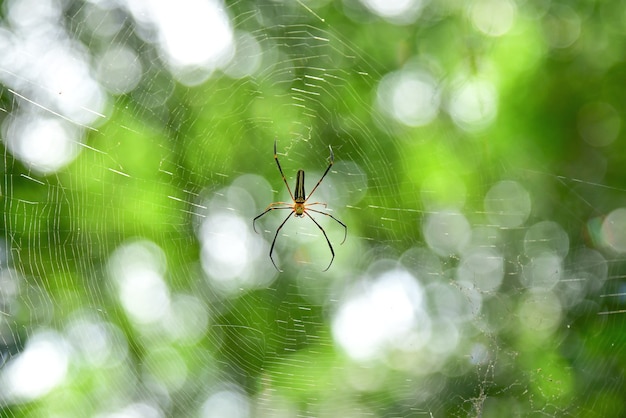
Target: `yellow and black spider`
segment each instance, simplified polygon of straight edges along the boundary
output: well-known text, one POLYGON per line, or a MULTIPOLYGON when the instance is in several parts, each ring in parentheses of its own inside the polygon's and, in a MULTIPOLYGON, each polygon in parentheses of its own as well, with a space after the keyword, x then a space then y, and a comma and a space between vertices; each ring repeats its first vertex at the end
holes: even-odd
POLYGON ((308 216, 322 232, 327 242, 332 255, 331 260, 327 268, 322 271, 327 271, 330 267, 334 259, 335 255, 332 245, 325 231, 319 223, 313 218, 309 212, 314 212, 331 218, 344 227, 344 238, 341 243, 345 242, 347 235, 347 226, 331 214, 309 208, 315 205, 322 205, 325 209, 328 204, 320 202, 306 203, 308 201, 329 171, 334 162, 334 155, 331 147, 329 145, 330 153, 330 164, 307 198, 304 188, 304 171, 298 169, 295 188, 295 196, 292 192, 287 181, 279 162, 276 147, 276 139, 274 145, 274 158, 278 167, 279 171, 292 199, 292 203, 284 202, 275 202, 270 204, 265 211, 253 219, 253 228, 256 233, 255 221, 270 211, 278 209, 291 211, 277 229, 271 245, 269 256, 274 266, 278 271, 282 271, 276 265, 272 256, 277 237, 279 232, 290 217, 292 213, 297 217, 301 217, 308 216))

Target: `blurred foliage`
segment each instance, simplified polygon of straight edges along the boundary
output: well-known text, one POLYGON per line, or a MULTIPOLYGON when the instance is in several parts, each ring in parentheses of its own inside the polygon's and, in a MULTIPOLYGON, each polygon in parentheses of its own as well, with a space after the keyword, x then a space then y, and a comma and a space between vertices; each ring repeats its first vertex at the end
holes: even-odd
MULTIPOLYGON (((546 219, 556 220, 569 234, 571 249, 593 246, 586 223, 626 203, 624 129, 608 146, 594 146, 580 139, 581 110, 590 103, 608 103, 624 125, 626 12, 620 2, 517 1, 513 26, 499 37, 481 33, 470 21, 472 2, 431 1, 413 24, 396 25, 371 14, 360 3, 350 1, 310 2, 319 19, 300 2, 230 2, 225 6, 237 30, 248 31, 263 42, 269 57, 254 76, 236 80, 218 71, 204 83, 192 87, 177 83, 158 58, 158 51, 135 34, 133 18, 127 17, 117 40, 138 51, 146 70, 140 84, 130 93, 114 98, 104 121, 86 137, 86 148, 70 165, 53 174, 37 175, 5 149, 2 182, 4 266, 21 276, 20 311, 0 316, 0 369, 23 350, 32 334, 43 328, 65 333, 76 318, 96 317, 119 328, 121 335, 110 335, 110 344, 129 354, 124 362, 91 366, 77 358, 64 383, 37 400, 14 404, 0 399, 1 417, 86 416, 119 410, 135 401, 158 405, 166 416, 201 416, 202 402, 226 382, 238 385, 252 401, 250 416, 270 416, 285 404, 286 416, 532 416, 536 415, 617 417, 624 415, 625 380, 623 314, 598 315, 598 311, 620 311, 623 302, 598 296, 623 292, 623 261, 618 254, 607 252, 610 280, 581 304, 565 311, 557 331, 545 334, 524 327, 516 313, 525 290, 516 279, 523 268, 523 228, 506 231, 503 252, 519 263, 507 263, 502 293, 487 303, 512 305, 498 333, 482 332, 482 316, 460 329, 461 350, 435 366, 425 353, 394 353, 366 364, 352 360, 333 340, 331 320, 342 286, 377 273, 369 270, 373 259, 398 260, 407 249, 425 244, 420 221, 431 209, 423 207, 425 182, 437 201, 452 204, 464 198, 464 211, 473 222, 483 222, 483 195, 500 179, 520 180, 534 199, 529 224, 546 219), (198 224, 212 212, 211 199, 230 193, 226 187, 243 174, 255 174, 269 181, 276 201, 285 188, 273 162, 272 143, 277 137, 282 164, 292 188, 296 169, 322 174, 331 144, 338 161, 354 161, 368 176, 367 192, 361 201, 347 209, 333 208, 349 226, 346 246, 335 245, 337 257, 328 275, 298 271, 294 262, 266 287, 224 295, 209 286, 201 266, 198 224), (122 244, 140 238, 156 242, 168 259, 166 278, 170 291, 187 293, 202 299, 210 320, 205 333, 190 341, 169 339, 159 326, 137 325, 125 313, 107 267, 112 253, 122 244), (375 109, 377 84, 384 76, 414 63, 433 72, 442 91, 442 110, 451 101, 450 90, 457 77, 486 79, 497 88, 497 117, 483 129, 462 129, 444 109, 429 125, 411 128, 384 117, 375 109), (468 358, 476 340, 488 347, 490 360, 483 363, 468 358), (317 93, 294 105, 307 89, 317 93), (308 75, 325 79, 311 87, 308 75)), ((63 2, 67 28, 93 57, 109 47, 85 30, 85 2, 63 2)), ((285 236, 276 248, 285 260, 326 260, 329 251, 322 240, 298 252, 285 236)), ((269 201, 261 201, 262 185, 246 206, 226 208, 249 222, 269 201)), ((1 88, 2 119, 14 114, 16 103, 7 88, 1 88)), ((450 282, 459 258, 450 257, 442 262, 441 282, 450 282)), ((341 183, 339 170, 324 181, 341 183)))

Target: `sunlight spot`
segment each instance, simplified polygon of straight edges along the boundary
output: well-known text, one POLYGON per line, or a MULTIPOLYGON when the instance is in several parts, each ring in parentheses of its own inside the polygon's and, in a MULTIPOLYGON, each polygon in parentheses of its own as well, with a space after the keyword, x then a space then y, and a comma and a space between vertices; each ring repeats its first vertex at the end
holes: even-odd
POLYGON ((558 4, 550 7, 550 13, 543 19, 545 36, 549 45, 554 48, 566 48, 570 46, 579 38, 581 31, 581 19, 575 11, 567 5, 562 4, 558 4))
POLYGON ((475 318, 480 311, 483 300, 481 293, 473 286, 471 282, 464 282, 458 281, 451 284, 439 282, 433 282, 426 288, 429 304, 434 315, 441 320, 449 321, 453 323, 462 324, 475 318))
POLYGON ((4 67, 0 74, 0 81, 11 88, 23 113, 46 112, 48 118, 58 117, 78 126, 92 124, 101 120, 106 103, 106 96, 98 83, 93 79, 89 61, 91 57, 87 55, 80 45, 69 39, 61 27, 51 25, 49 22, 25 33, 13 34, 3 34, 10 36, 0 62, 4 67), (56 42, 50 43, 50 38, 57 38, 56 42))
POLYGON ((371 283, 366 283, 366 288, 356 288, 351 296, 342 302, 334 318, 332 327, 335 340, 344 348, 351 357, 358 360, 366 360, 378 357, 388 349, 400 346, 401 341, 417 327, 424 327, 429 321, 423 310, 423 291, 418 281, 406 271, 394 270, 383 274, 371 283))
POLYGON ((238 32, 235 33, 235 52, 233 57, 229 64, 224 68, 224 72, 231 77, 236 78, 241 78, 253 75, 260 67, 262 56, 262 50, 260 45, 256 39, 253 36, 246 32, 238 32))
POLYGON ((51 331, 42 331, 29 338, 24 351, 7 363, 2 370, 0 382, 3 389, 0 394, 0 399, 4 398, 10 402, 30 401, 45 395, 65 380, 69 362, 69 348, 65 340, 58 333, 51 331))
POLYGON ((92 367, 104 367, 109 368, 120 364, 127 357, 128 349, 127 341, 122 331, 114 324, 100 321, 94 318, 89 317, 89 313, 81 312, 79 317, 71 321, 68 325, 66 331, 67 338, 76 352, 76 356, 86 364, 92 367))
POLYGON ((502 245, 506 238, 506 234, 501 229, 494 226, 482 225, 477 225, 473 227, 471 237, 471 242, 467 245, 471 247, 494 248, 498 248, 502 245))
POLYGON ((477 248, 467 254, 464 254, 460 264, 457 270, 457 280, 472 283, 480 292, 492 292, 497 290, 501 285, 504 275, 504 260, 501 254, 495 250, 487 248, 477 248))
MULTIPOLYGON (((16 314, 19 308, 19 303, 17 303, 17 299, 20 294, 20 289, 23 279, 20 273, 12 269, 2 268, 4 269, 0 269, 0 312, 4 315, 16 314)), ((2 340, 2 319, 0 316, 0 340, 2 340)))
POLYGON ((569 237, 560 225, 555 222, 549 221, 543 221, 535 224, 529 228, 526 232, 524 240, 524 247, 526 254, 531 257, 543 255, 545 253, 553 253, 563 258, 569 253, 569 237))
POLYGON ((443 269, 441 258, 428 248, 420 247, 412 247, 403 253, 399 260, 407 269, 415 274, 416 273, 423 283, 427 283, 438 280, 441 277, 443 269))
POLYGON ((15 110, 12 116, 3 121, 3 139, 9 150, 29 168, 37 173, 49 174, 59 170, 75 159, 79 152, 85 128, 102 120, 102 113, 106 104, 106 95, 91 75, 90 58, 83 45, 69 37, 62 21, 62 10, 57 1, 40 0, 9 1, 5 6, 9 23, 0 33, 1 54, 0 59, 0 81, 13 96, 15 110))
POLYGON ((114 94, 118 95, 127 93, 133 90, 138 84, 141 79, 143 68, 140 59, 133 50, 123 45, 109 47, 101 56, 96 58, 98 79, 107 90, 114 94))
POLYGON ((231 390, 224 390, 214 393, 206 400, 202 406, 200 414, 200 418, 220 418, 224 417, 237 418, 247 418, 251 416, 250 402, 246 396, 237 389, 231 390))
POLYGON ((505 228, 509 228, 521 226, 530 216, 531 208, 531 201, 529 193, 518 183, 513 181, 501 181, 489 189, 485 197, 484 203, 486 215, 493 224, 505 228))
POLYGON ((148 380, 155 381, 165 386, 170 391, 175 391, 179 389, 183 386, 187 379, 189 372, 187 365, 179 352, 174 348, 170 346, 152 346, 147 349, 142 359, 141 365, 145 374, 149 375, 148 380))
MULTIPOLYGON (((437 318, 432 325, 433 331, 428 346, 427 345, 429 351, 440 355, 446 355, 452 353, 457 347, 460 341, 461 336, 458 328, 454 323, 447 319, 437 318)), ((443 371, 445 374, 445 369, 443 371)))
POLYGON ((540 342, 540 337, 545 337, 550 335, 559 326, 563 312, 559 298, 551 291, 540 290, 538 291, 531 291, 525 295, 522 299, 518 309, 518 318, 520 323, 525 330, 533 335, 536 340, 540 342))
POLYGON ((464 305, 466 305, 465 311, 466 313, 465 317, 459 318, 464 321, 469 321, 471 320, 476 321, 478 316, 481 312, 485 297, 490 296, 499 296, 496 294, 492 294, 486 293, 477 287, 475 282, 464 281, 457 277, 457 281, 454 283, 462 296, 464 305))
POLYGON ((223 279, 229 279, 241 274, 245 267, 249 262, 248 248, 245 241, 247 234, 247 227, 239 217, 234 216, 225 214, 217 214, 208 218, 203 224, 203 229, 206 234, 206 239, 203 246, 203 253, 209 258, 207 268, 211 275, 215 275, 223 279))
MULTIPOLYGON (((266 183, 261 177, 250 175, 243 175, 234 180, 235 185, 211 192, 211 198, 201 205, 206 208, 198 211, 203 220, 198 226, 196 232, 201 245, 201 264, 207 278, 215 289, 228 294, 240 292, 244 289, 266 286, 275 278, 277 272, 269 260, 269 245, 263 237, 261 226, 257 223, 257 234, 253 230, 251 220, 256 212, 256 207, 252 194, 259 194, 259 181, 266 183), (233 207, 248 211, 245 218, 233 211, 233 207)), ((278 263, 277 254, 273 255, 278 263)))
POLYGON ((408 24, 413 22, 419 14, 423 6, 423 0, 360 0, 369 10, 393 23, 400 24, 408 24))
MULTIPOLYGON (((263 385, 255 392, 252 407, 254 412, 254 416, 261 418, 286 418, 297 417, 300 411, 297 400, 294 399, 281 391, 276 390, 273 386, 267 385, 263 385)), ((203 418, 200 414, 199 418, 203 418)), ((353 376, 348 376, 349 378, 353 376)))
POLYGON ((37 63, 24 63, 33 68, 25 72, 36 83, 42 87, 31 98, 59 113, 77 124, 90 125, 101 121, 106 102, 106 96, 101 87, 92 76, 92 70, 89 62, 92 58, 84 53, 77 45, 69 44, 65 46, 50 48, 46 39, 38 40, 43 43, 32 53, 41 53, 37 63))
POLYGON ((438 114, 440 102, 440 98, 435 79, 424 71, 403 70, 388 74, 381 81, 377 90, 377 104, 380 110, 399 122, 405 125, 413 127, 422 126, 431 122, 438 114))
POLYGON ((592 146, 601 147, 612 144, 618 136, 621 128, 621 119, 619 114, 615 108, 607 103, 599 102, 594 102, 587 104, 580 109, 578 116, 578 131, 585 142, 592 146))
POLYGON ((608 272, 609 268, 607 259, 598 251, 590 248, 581 248, 571 255, 572 264, 569 270, 574 277, 581 279, 586 290, 590 292, 597 292, 601 290, 608 276, 608 272))
POLYGON ((23 115, 13 118, 6 119, 3 127, 5 132, 4 140, 10 152, 27 166, 39 173, 46 174, 53 173, 73 161, 81 149, 79 145, 82 141, 82 131, 58 118, 45 117, 34 113, 29 115, 23 115))
POLYGON ((7 19, 13 27, 28 29, 33 29, 52 22, 58 22, 61 16, 61 9, 55 0, 9 0, 3 5, 7 11, 7 19))
POLYGON ((169 311, 163 320, 163 324, 165 328, 169 333, 173 340, 179 340, 186 343, 196 342, 205 335, 207 329, 209 318, 207 310, 204 304, 195 296, 184 294, 175 294, 172 298, 169 311))
POLYGON ((558 284, 558 289, 557 293, 564 307, 569 309, 581 302, 588 296, 593 296, 602 289, 607 278, 609 269, 607 260, 599 251, 584 247, 577 250, 570 255, 566 261, 567 270, 558 284))
MULTIPOLYGON (((333 173, 337 173, 328 184, 332 185, 333 189, 333 193, 327 193, 328 197, 324 196, 329 207, 336 208, 348 205, 356 205, 367 195, 368 189, 368 174, 357 163, 350 160, 341 160, 335 162, 333 166, 333 173)), ((324 181, 318 190, 322 191, 327 180, 324 181)))
POLYGON ((254 257, 252 246, 255 237, 250 236, 249 227, 239 217, 226 213, 217 213, 206 218, 201 227, 200 236, 202 244, 202 265, 207 274, 214 279, 214 283, 226 288, 238 288, 248 279, 247 269, 254 257))
POLYGON ((487 127, 494 121, 497 114, 498 106, 498 100, 497 91, 492 82, 486 79, 471 78, 459 81, 452 86, 451 97, 448 106, 448 111, 453 120, 460 128, 470 131, 481 130, 487 127))
POLYGON ((475 365, 487 365, 492 358, 488 347, 481 343, 474 343, 471 348, 468 360, 469 360, 470 364, 475 365))
POLYGON ((115 37, 121 31, 128 25, 126 13, 119 9, 118 0, 88 0, 82 4, 78 16, 82 18, 86 26, 86 32, 91 32, 98 37, 109 40, 115 37))
POLYGON ((165 414, 157 406, 145 403, 134 403, 113 412, 107 413, 102 413, 95 416, 95 418, 164 418, 165 414))
POLYGON ((127 271, 127 277, 121 282, 120 297, 124 306, 129 314, 140 322, 145 323, 155 322, 161 318, 166 310, 169 302, 169 292, 161 276, 149 268, 133 268, 134 271, 127 271))
POLYGON ((601 233, 604 243, 610 247, 610 248, 619 253, 626 253, 626 208, 617 208, 607 215, 602 223, 601 233))
POLYGON ((545 253, 532 258, 526 265, 524 265, 521 277, 521 281, 527 288, 535 288, 547 290, 554 288, 559 281, 563 272, 562 259, 556 255, 549 253, 545 253))
POLYGON ((513 2, 506 0, 479 0, 472 3, 471 10, 471 18, 475 27, 482 32, 491 36, 501 36, 507 33, 513 25, 516 12, 516 8, 513 2))
POLYGON ((161 320, 169 310, 170 302, 170 292, 163 278, 166 268, 165 256, 161 248, 149 241, 138 241, 124 244, 115 251, 109 261, 109 274, 117 284, 120 300, 127 313, 135 321, 141 324, 148 324, 161 320))
MULTIPOLYGON (((248 288, 266 284, 275 274, 261 275, 254 267, 255 263, 261 256, 261 250, 267 248, 264 244, 261 236, 251 231, 251 226, 245 222, 239 217, 229 213, 219 212, 208 217, 203 221, 199 231, 199 238, 202 245, 202 267, 213 284, 221 290, 229 293, 238 291, 243 288, 248 288)), ((268 267, 274 268, 270 263, 268 267)))
POLYGON ((424 218, 423 225, 423 234, 428 246, 441 256, 448 256, 460 253, 469 241, 471 236, 471 228, 469 222, 463 214, 454 210, 446 210, 441 212, 431 213, 424 218))
MULTIPOLYGON (((169 63, 174 74, 181 82, 190 85, 196 85, 206 80, 215 69, 225 67, 229 62, 234 52, 234 34, 224 5, 218 0, 185 0, 174 2, 167 0, 158 0, 147 2, 140 0, 125 0, 133 15, 147 35, 156 30, 156 40, 162 49, 165 60, 169 63)), ((147 41, 156 41, 151 38, 147 41)))

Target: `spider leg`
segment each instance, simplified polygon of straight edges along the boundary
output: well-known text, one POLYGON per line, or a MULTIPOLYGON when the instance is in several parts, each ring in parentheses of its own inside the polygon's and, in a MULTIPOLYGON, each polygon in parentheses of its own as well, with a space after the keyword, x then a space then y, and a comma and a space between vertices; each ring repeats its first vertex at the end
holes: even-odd
POLYGON ((253 230, 257 233, 259 232, 256 230, 255 223, 257 219, 258 219, 269 212, 276 209, 293 209, 293 206, 281 207, 275 207, 275 205, 285 204, 286 205, 290 205, 286 202, 274 202, 276 203, 271 203, 264 212, 257 216, 253 219, 253 230))
POLYGON ((327 216, 331 218, 340 224, 340 225, 344 227, 344 238, 340 244, 340 245, 344 243, 347 237, 347 226, 342 222, 336 218, 332 215, 318 210, 312 209, 307 208, 307 210, 327 216))
MULTIPOLYGON (((293 210, 292 211, 284 220, 277 229, 272 243, 271 246, 269 255, 272 262, 274 266, 279 272, 283 272, 282 270, 278 268, 272 257, 273 251, 277 237, 279 232, 290 217, 292 213, 294 213, 293 208, 288 208, 293 210)), ((278 209, 288 209, 286 208, 275 208, 278 209)))
POLYGON ((329 165, 323 174, 320 179, 311 191, 305 201, 309 199, 313 194, 322 181, 328 173, 334 163, 334 155, 332 149, 329 144, 330 154, 330 161, 329 165))
POLYGON ((307 208, 308 207, 314 205, 321 205, 325 207, 323 208, 327 208, 327 203, 319 202, 315 202, 313 203, 306 203, 307 208))
POLYGON ((322 232, 327 242, 332 255, 331 261, 330 262, 326 269, 323 270, 324 272, 328 270, 332 264, 333 260, 334 260, 335 254, 331 243, 325 231, 319 223, 309 214, 305 211, 304 214, 306 214, 315 224, 322 232))
POLYGON ((275 138, 274 145, 274 158, 275 160, 283 180, 288 190, 292 200, 295 200, 292 192, 284 174, 278 159, 277 148, 277 142, 275 138))

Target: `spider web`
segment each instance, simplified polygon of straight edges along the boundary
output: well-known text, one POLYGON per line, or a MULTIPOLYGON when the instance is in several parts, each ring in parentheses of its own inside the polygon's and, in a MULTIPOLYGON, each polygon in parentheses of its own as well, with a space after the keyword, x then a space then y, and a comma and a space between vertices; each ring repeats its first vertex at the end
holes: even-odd
POLYGON ((4 2, 0 41, 7 52, 1 59, 3 166, 3 231, 0 287, 0 416, 97 416, 102 417, 395 416, 620 415, 624 384, 622 362, 623 266, 626 190, 620 182, 620 110, 608 59, 589 82, 605 87, 601 97, 571 80, 577 58, 600 62, 584 46, 583 15, 609 20, 610 5, 595 11, 527 3, 475 1, 464 9, 442 2, 410 2, 409 9, 393 10, 374 2, 189 2, 184 6, 96 0, 87 2, 4 2), (273 237, 288 211, 272 211, 258 220, 256 235, 251 220, 273 202, 291 200, 273 158, 273 141, 292 191, 297 170, 305 170, 305 191, 311 191, 328 165, 330 144, 336 162, 310 200, 348 226, 348 234, 329 217, 313 214, 327 234, 337 256, 327 272, 332 253, 319 229, 308 219, 291 217, 277 236, 274 255, 280 274, 268 259, 273 237))

